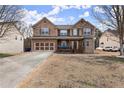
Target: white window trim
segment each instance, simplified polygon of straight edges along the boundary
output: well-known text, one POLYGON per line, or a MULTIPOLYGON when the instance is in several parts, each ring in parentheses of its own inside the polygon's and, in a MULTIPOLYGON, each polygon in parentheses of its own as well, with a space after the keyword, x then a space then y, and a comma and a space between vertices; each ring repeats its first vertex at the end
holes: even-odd
POLYGON ((67 30, 63 30, 65 29, 61 30, 60 31, 60 36, 67 36, 68 33, 67 30))
POLYGON ((73 36, 77 36, 78 35, 78 31, 76 27, 74 30, 73 28, 73 36))
POLYGON ((92 32, 91 28, 87 28, 89 27, 83 29, 83 35, 91 35, 91 30, 92 32))
POLYGON ((49 34, 49 28, 41 28, 40 32, 41 30, 41 35, 48 36, 49 34), (48 31, 48 32, 47 33, 47 31, 48 31))

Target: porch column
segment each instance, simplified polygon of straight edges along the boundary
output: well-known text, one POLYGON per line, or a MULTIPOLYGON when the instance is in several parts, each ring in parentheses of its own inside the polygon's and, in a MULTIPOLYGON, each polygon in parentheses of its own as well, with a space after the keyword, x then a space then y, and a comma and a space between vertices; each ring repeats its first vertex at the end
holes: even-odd
POLYGON ((74 41, 72 41, 72 49, 74 49, 74 41))
POLYGON ((79 46, 79 42, 77 40, 77 50, 79 46))

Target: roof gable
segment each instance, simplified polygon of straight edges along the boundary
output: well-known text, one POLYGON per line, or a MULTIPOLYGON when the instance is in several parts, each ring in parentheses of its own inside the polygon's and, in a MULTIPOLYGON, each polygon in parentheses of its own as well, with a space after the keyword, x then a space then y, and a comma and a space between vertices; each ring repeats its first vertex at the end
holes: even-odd
POLYGON ((32 27, 34 27, 43 22, 43 21, 46 22, 50 23, 50 24, 54 25, 52 22, 45 17, 43 18, 33 25, 32 27))
POLYGON ((85 25, 90 25, 90 26, 95 28, 95 26, 90 23, 82 18, 83 19, 81 19, 74 24, 74 26, 80 26, 81 28, 82 24, 85 25))
MULTIPOLYGON (((7 24, 11 24, 9 25, 10 27, 6 30, 2 30, 0 33, 0 37, 3 37, 5 34, 6 32, 7 34, 8 30, 13 29, 13 26, 19 34, 23 36, 24 35, 20 32, 15 23, 14 24, 10 23, 5 23, 5 26, 7 24)), ((1 23, 0 22, 0 24, 1 24, 1 23)))
POLYGON ((109 30, 106 30, 103 34, 103 35, 110 34, 111 34, 117 37, 118 36, 119 36, 118 32, 115 30, 107 29, 109 30))

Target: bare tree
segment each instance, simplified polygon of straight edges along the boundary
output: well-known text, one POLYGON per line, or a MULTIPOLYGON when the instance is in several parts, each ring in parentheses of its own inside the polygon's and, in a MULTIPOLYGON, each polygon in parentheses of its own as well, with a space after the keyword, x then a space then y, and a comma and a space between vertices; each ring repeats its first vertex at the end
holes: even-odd
POLYGON ((17 23, 17 26, 20 31, 24 36, 26 38, 32 37, 33 33, 32 25, 31 24, 27 24, 26 22, 21 21, 17 23))
POLYGON ((95 34, 95 48, 99 47, 99 40, 102 34, 102 32, 98 29, 96 29, 95 34))
POLYGON ((4 34, 6 30, 7 31, 11 26, 12 25, 13 25, 17 22, 19 22, 24 15, 23 16, 23 11, 21 11, 21 6, 9 5, 0 5, 0 34, 4 34))
POLYGON ((92 11, 93 16, 97 21, 101 23, 107 27, 111 29, 113 29, 118 32, 119 36, 120 46, 120 55, 124 55, 124 51, 123 47, 124 41, 124 6, 120 5, 111 5, 107 6, 96 6, 103 12, 99 13, 101 12, 97 12, 97 9, 96 11, 94 7, 92 11))

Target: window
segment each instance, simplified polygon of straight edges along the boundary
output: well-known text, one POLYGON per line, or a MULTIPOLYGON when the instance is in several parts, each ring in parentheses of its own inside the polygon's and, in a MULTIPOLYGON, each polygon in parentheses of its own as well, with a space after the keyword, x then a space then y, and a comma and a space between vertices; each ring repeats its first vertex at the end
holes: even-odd
POLYGON ((35 43, 35 49, 38 50, 39 50, 39 43, 35 43))
POLYGON ((67 36, 67 30, 60 30, 60 36, 67 36))
POLYGON ((73 35, 76 36, 77 36, 77 29, 73 29, 73 35))
POLYGON ((49 46, 49 43, 45 43, 45 46, 49 46))
POLYGON ((44 46, 44 43, 40 43, 41 46, 44 46))
POLYGON ((55 44, 51 43, 50 42, 50 46, 53 46, 55 44))
POLYGON ((36 43, 36 46, 39 46, 39 43, 36 43))
POLYGON ((49 29, 47 28, 41 28, 41 35, 49 35, 49 29))
POLYGON ((50 43, 50 50, 54 50, 54 43, 50 43))
POLYGON ((39 47, 36 47, 36 50, 39 50, 39 47))
POLYGON ((91 35, 91 29, 89 28, 84 28, 83 34, 86 35, 91 35))

